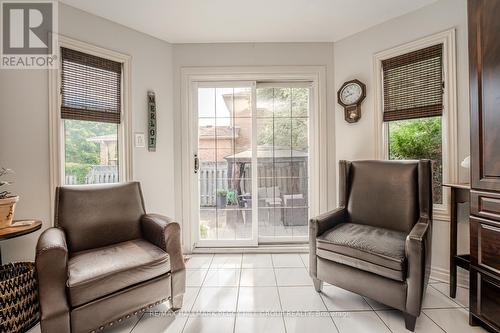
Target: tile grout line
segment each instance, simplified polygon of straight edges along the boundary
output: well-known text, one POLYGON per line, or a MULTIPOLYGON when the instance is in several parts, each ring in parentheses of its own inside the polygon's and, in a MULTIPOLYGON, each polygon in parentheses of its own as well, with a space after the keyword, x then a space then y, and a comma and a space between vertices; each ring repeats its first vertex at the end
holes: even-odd
POLYGON ((298 254, 304 266, 309 273, 309 268, 306 264, 302 258, 302 254, 298 254))
POLYGON ((380 311, 396 311, 396 309, 378 310, 367 309, 365 310, 357 310, 339 311, 340 310, 330 311, 330 310, 326 312, 337 313, 343 313, 347 312, 360 313, 367 312, 367 313, 371 312, 380 311))
POLYGON ((436 322, 428 315, 422 310, 421 313, 425 315, 423 316, 425 316, 430 320, 438 327, 444 332, 447 333, 447 331, 436 322))
POLYGON ((372 306, 367 302, 368 304, 372 309, 375 314, 382 322, 388 329, 391 333, 395 333, 393 331, 385 321, 380 316, 377 312, 378 311, 374 310, 372 306))
MULTIPOLYGON (((321 291, 317 294, 320 294, 319 296, 327 311, 332 322, 333 322, 334 326, 336 329, 338 333, 340 333, 340 330, 336 324, 336 323, 324 300, 324 299, 321 294, 323 289, 324 287, 324 283, 323 283, 321 291)), ((316 290, 315 291, 316 293, 316 290)))
POLYGON ((233 323, 233 333, 235 333, 236 326, 236 322, 238 314, 239 295, 240 291, 241 277, 243 262, 243 252, 241 255, 239 271, 239 276, 237 290, 236 309, 234 318, 233 323))
POLYGON ((276 284, 276 287, 278 295, 278 299, 280 304, 281 312, 281 316, 284 327, 284 329, 285 333, 287 333, 287 329, 284 317, 283 310, 284 312, 282 304, 281 297, 278 285, 277 278, 275 270, 273 255, 271 253, 271 260, 273 272, 276 284))
POLYGON ((130 333, 134 332, 133 331, 142 319, 144 317, 145 313, 142 313, 138 320, 136 322, 133 326, 129 332, 130 333))
POLYGON ((367 301, 366 301, 365 297, 360 295, 361 297, 364 301, 364 302, 368 304, 368 305, 376 315, 384 324, 389 330, 391 332, 393 332, 389 326, 380 316, 370 303, 367 301))
MULTIPOLYGON (((463 305, 459 303, 455 300, 456 298, 455 296, 455 299, 454 299, 444 293, 430 284, 429 284, 431 287, 439 293, 443 295, 461 307, 465 307, 463 305)), ((466 306, 467 308, 469 307, 467 306, 466 306)))
POLYGON ((207 270, 207 272, 204 277, 198 292, 195 297, 192 305, 190 309, 189 308, 189 313, 187 318, 182 328, 181 333, 184 332, 186 326, 189 319, 191 315, 192 308, 193 308, 198 298, 204 283, 206 278, 208 274, 208 270, 209 270, 213 261, 215 255, 213 253, 209 264, 207 270))
POLYGON ((426 307, 424 308, 423 306, 422 310, 448 310, 457 309, 461 309, 464 307, 460 306, 456 306, 452 307, 426 307))

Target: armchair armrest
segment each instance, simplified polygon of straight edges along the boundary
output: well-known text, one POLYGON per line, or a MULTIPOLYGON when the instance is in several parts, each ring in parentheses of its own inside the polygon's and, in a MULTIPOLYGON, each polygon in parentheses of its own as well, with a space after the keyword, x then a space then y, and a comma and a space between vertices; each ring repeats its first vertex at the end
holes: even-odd
POLYGON ((340 223, 345 222, 346 216, 346 209, 343 207, 341 207, 336 209, 322 214, 317 217, 311 218, 309 226, 310 226, 310 235, 313 235, 315 238, 336 225, 340 223))
POLYGON ((407 276, 408 292, 406 306, 406 312, 417 317, 420 313, 421 305, 430 273, 431 261, 431 252, 432 222, 425 217, 422 217, 414 226, 407 236, 405 244, 405 250, 407 261, 407 276))
POLYGON ((161 248, 168 253, 170 259, 171 277, 172 308, 180 308, 182 303, 182 298, 185 291, 186 277, 185 266, 181 243, 181 234, 180 225, 168 217, 157 214, 144 214, 141 219, 141 225, 143 237, 150 242, 161 248))
POLYGON ((69 306, 66 294, 68 252, 64 231, 58 228, 49 228, 40 235, 36 248, 36 257, 35 261, 37 273, 41 314, 41 323, 42 331, 47 332, 55 332, 70 333, 70 325, 69 306))
POLYGON ((345 207, 341 207, 332 211, 324 213, 316 217, 310 219, 309 226, 309 273, 312 278, 317 278, 316 243, 316 238, 326 231, 332 228, 336 225, 345 221, 346 215, 346 211, 345 207))
POLYGON ((157 214, 146 214, 142 216, 141 222, 141 226, 144 238, 155 245, 161 248, 169 254, 172 273, 184 269, 185 267, 181 244, 181 238, 180 225, 171 218, 157 214))

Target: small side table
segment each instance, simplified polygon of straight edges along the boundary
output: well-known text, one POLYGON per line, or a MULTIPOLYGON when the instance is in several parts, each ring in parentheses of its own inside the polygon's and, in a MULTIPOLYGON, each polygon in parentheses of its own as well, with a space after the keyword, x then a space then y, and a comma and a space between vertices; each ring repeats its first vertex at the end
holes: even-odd
POLYGON ((449 259, 450 267, 450 274, 449 278, 450 286, 450 298, 456 298, 457 280, 457 266, 467 270, 470 270, 470 254, 457 255, 457 233, 458 215, 457 217, 458 204, 466 203, 470 202, 470 184, 443 184, 443 186, 451 188, 450 213, 450 255, 449 259))
MULTIPOLYGON (((40 229, 42 225, 42 220, 14 220, 12 226, 5 228, 0 228, 0 241, 3 240, 14 238, 25 235, 29 234, 40 229)), ((0 246, 0 265, 2 265, 1 248, 0 246)))

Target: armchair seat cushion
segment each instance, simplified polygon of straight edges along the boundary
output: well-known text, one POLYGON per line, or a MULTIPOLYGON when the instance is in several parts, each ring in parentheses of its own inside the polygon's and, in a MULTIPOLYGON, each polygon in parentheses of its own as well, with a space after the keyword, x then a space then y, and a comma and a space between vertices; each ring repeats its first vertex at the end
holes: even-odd
POLYGON ((144 282, 169 272, 170 268, 169 256, 165 251, 143 239, 137 239, 99 248, 73 253, 68 262, 68 280, 67 285, 70 302, 73 308, 110 294, 138 283, 144 282))
POLYGON ((380 275, 384 276, 391 279, 402 281, 406 278, 406 272, 405 245, 406 233, 367 225, 352 223, 341 223, 317 237, 317 255, 326 259, 380 275))

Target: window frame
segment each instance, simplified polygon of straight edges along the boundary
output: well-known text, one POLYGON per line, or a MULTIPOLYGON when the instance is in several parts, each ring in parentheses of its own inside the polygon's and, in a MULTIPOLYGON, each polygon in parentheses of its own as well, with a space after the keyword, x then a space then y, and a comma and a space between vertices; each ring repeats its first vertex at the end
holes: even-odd
MULTIPOLYGON (((444 83, 442 121, 442 162, 443 168, 442 183, 444 184, 458 181, 458 173, 457 118, 456 59, 455 29, 451 29, 446 31, 439 33, 405 44, 374 54, 373 59, 375 103, 374 107, 375 113, 375 145, 376 157, 379 159, 388 159, 389 141, 389 128, 388 123, 383 121, 383 74, 382 61, 397 56, 438 44, 443 44, 443 77, 444 83)), ((434 204, 434 220, 449 221, 449 206, 450 196, 448 188, 443 188, 443 195, 442 204, 434 204)))
MULTIPOLYGON (((131 60, 130 56, 63 36, 58 36, 57 51, 57 61, 62 62, 60 51, 62 47, 115 61, 122 64, 121 101, 121 121, 118 125, 118 152, 119 174, 119 181, 124 182, 129 181, 132 177, 132 153, 131 114, 130 110, 131 102, 130 86, 131 60)), ((61 106, 62 102, 61 89, 61 66, 57 68, 49 71, 49 121, 50 159, 51 209, 54 210, 55 204, 55 190, 57 186, 64 185, 65 181, 65 142, 64 119, 61 118, 61 106)))

